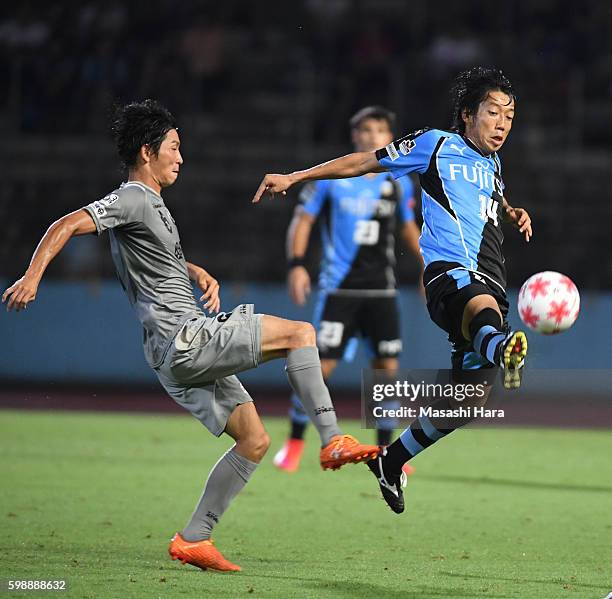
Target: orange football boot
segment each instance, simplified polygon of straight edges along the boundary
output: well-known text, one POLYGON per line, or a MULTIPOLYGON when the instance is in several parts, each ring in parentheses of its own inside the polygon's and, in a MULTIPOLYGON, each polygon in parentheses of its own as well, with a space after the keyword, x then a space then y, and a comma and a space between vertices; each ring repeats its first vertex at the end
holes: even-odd
POLYGON ((320 462, 323 469, 331 469, 335 470, 348 463, 357 463, 363 461, 367 461, 376 458, 381 450, 380 446, 362 444, 351 435, 335 435, 330 441, 327 446, 323 447, 320 452, 320 462))
POLYGON ((183 564, 188 563, 204 570, 209 569, 220 571, 241 571, 241 567, 225 559, 221 553, 214 547, 212 539, 195 542, 186 541, 178 532, 173 537, 169 546, 168 551, 173 560, 180 560, 183 564))
POLYGON ((273 464, 278 468, 287 472, 295 472, 298 470, 304 449, 305 443, 304 439, 296 439, 290 438, 285 443, 282 448, 278 451, 273 460, 273 464))

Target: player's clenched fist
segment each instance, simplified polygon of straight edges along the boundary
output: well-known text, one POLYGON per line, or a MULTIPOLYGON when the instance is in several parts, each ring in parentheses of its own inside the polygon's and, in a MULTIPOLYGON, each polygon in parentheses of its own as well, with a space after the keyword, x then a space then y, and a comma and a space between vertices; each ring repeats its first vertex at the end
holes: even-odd
POLYGON ((24 276, 18 280, 3 293, 2 300, 3 304, 8 298, 7 311, 8 311, 14 308, 18 311, 25 309, 30 302, 35 300, 38 286, 38 283, 24 276))
POLYGON ((257 203, 265 192, 269 192, 272 198, 276 192, 285 195, 287 190, 294 182, 294 181, 291 175, 276 174, 267 174, 262 181, 253 198, 252 202, 257 203))

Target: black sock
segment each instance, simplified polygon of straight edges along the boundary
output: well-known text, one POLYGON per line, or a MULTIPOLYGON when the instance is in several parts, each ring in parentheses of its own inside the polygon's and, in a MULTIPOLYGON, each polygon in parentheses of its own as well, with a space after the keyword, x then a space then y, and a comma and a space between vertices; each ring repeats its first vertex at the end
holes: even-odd
POLYGON ((377 445, 382 446, 388 446, 391 441, 392 430, 388 429, 377 429, 377 445))
POLYGON ((294 439, 303 440, 305 431, 306 427, 306 424, 291 420, 291 427, 290 438, 294 439))
MULTIPOLYGON (((452 432, 468 423, 473 418, 467 417, 463 419, 457 418, 452 419, 444 417, 437 418, 421 415, 386 449, 386 455, 381 459, 385 476, 388 480, 400 476, 403 465, 417 454, 452 432)), ((451 408, 448 398, 443 398, 432 404, 434 408, 443 410, 451 408)))
POLYGON ((386 480, 391 480, 400 475, 403 465, 413 456, 406 448, 403 444, 400 438, 398 438, 386 448, 386 453, 382 459, 383 470, 386 480))

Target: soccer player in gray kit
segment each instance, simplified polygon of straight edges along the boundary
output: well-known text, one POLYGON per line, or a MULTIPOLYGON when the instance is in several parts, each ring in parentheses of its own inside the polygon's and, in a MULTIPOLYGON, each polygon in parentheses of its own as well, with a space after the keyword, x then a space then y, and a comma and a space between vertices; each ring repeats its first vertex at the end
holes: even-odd
POLYGON ((26 273, 2 294, 8 309, 24 310, 36 297, 38 286, 47 266, 72 236, 109 231, 111 250, 118 277, 144 329, 144 353, 170 397, 193 414, 215 437, 226 433, 236 441, 211 470, 202 495, 186 528, 175 534, 168 549, 171 557, 204 569, 235 571, 241 568, 225 559, 212 543, 211 532, 236 495, 242 490, 269 447, 269 439, 253 402, 235 374, 276 358, 286 358, 286 371, 291 386, 300 399, 321 436, 320 462, 324 470, 377 457, 379 447, 361 444, 340 431, 331 399, 322 377, 315 332, 310 324, 254 313, 252 304, 243 304, 214 316, 220 309, 219 284, 206 270, 185 260, 175 222, 161 196, 162 189, 175 183, 183 161, 175 118, 157 102, 148 100, 118 108, 113 124, 118 153, 128 171, 128 181, 103 198, 62 217, 50 226, 36 249, 26 273), (190 278, 201 290, 207 317, 194 298, 190 278))

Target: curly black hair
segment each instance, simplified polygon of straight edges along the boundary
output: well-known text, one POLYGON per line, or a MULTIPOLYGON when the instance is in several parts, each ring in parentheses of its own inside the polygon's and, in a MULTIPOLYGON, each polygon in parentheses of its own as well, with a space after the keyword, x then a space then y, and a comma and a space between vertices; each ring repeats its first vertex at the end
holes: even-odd
POLYGON ((485 100, 490 91, 501 91, 510 97, 511 101, 517 99, 512 84, 501 70, 493 67, 487 67, 477 66, 461 72, 456 78, 450 93, 452 105, 452 114, 451 129, 461 133, 465 133, 465 123, 462 117, 464 109, 468 115, 476 114, 480 103, 485 100))
POLYGON ((374 106, 368 106, 361 109, 350 118, 349 123, 351 130, 356 129, 360 126, 361 122, 367 119, 382 120, 387 121, 390 130, 393 130, 396 122, 396 117, 395 113, 381 106, 376 105, 374 106))
POLYGON ((133 102, 123 106, 116 107, 111 127, 119 155, 125 168, 135 167, 138 154, 143 145, 148 145, 156 156, 158 155, 161 144, 168 131, 178 128, 175 118, 165 107, 155 100, 147 99, 141 102, 133 102))

